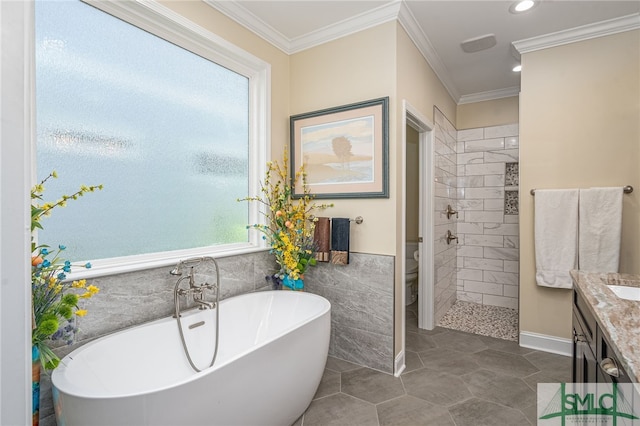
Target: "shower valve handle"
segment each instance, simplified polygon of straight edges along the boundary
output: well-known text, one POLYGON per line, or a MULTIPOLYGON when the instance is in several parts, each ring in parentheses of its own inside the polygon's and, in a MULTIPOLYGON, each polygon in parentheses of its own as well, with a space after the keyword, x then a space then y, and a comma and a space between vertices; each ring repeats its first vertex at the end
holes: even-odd
POLYGON ((450 244, 452 240, 456 240, 456 245, 458 242, 458 237, 452 234, 450 230, 447 230, 446 236, 447 244, 450 244))
POLYGON ((454 213, 457 219, 458 217, 458 211, 454 210, 451 206, 450 203, 448 206, 447 204, 446 216, 447 214, 447 219, 450 219, 453 214, 454 216, 454 213))

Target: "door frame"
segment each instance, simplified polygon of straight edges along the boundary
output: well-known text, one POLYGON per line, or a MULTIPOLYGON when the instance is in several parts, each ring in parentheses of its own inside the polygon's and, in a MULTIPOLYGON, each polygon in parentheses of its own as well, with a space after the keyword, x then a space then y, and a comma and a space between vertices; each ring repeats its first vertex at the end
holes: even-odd
MULTIPOLYGON (((406 178, 406 127, 409 126, 418 131, 419 135, 419 235, 423 239, 418 245, 419 254, 418 305, 418 327, 431 330, 435 327, 434 320, 435 311, 434 302, 434 276, 433 263, 434 252, 433 245, 434 210, 433 206, 434 192, 434 124, 406 100, 402 100, 402 140, 401 147, 402 167, 400 177, 402 184, 401 202, 402 208, 401 217, 402 223, 399 265, 403 279, 406 275, 406 215, 407 211, 406 178)), ((401 284, 401 356, 396 365, 396 375, 404 369, 404 356, 406 349, 406 287, 403 280, 401 284)))

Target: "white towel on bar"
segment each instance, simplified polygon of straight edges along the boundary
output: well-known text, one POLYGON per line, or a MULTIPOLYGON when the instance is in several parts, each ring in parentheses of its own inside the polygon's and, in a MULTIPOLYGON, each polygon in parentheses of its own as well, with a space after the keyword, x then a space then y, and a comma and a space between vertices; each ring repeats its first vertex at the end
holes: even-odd
POLYGON ((619 265, 622 219, 623 187, 613 188, 593 188, 580 190, 579 225, 579 269, 584 271, 614 273, 618 272, 619 265))
POLYGON ((536 281, 539 286, 559 288, 572 288, 573 284, 569 272, 573 269, 577 269, 578 225, 578 209, 579 193, 578 189, 560 189, 556 190, 535 190, 535 217, 534 221, 536 269, 536 281))

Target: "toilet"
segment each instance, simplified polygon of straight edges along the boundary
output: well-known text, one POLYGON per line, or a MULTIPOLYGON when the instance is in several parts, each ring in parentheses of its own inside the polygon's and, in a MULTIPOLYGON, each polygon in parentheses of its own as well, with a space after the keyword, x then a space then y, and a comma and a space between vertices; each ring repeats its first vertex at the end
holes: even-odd
POLYGON ((405 295, 405 305, 410 305, 417 300, 418 290, 418 248, 417 243, 407 243, 406 248, 406 260, 405 258, 406 265, 405 284, 406 288, 405 295))

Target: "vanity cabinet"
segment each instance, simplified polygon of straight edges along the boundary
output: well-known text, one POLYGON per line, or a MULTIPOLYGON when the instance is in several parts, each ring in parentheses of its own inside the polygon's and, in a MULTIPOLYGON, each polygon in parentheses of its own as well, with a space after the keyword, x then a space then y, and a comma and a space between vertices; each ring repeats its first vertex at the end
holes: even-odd
POLYGON ((574 383, 592 383, 596 382, 597 368, 597 363, 595 355, 596 351, 596 321, 587 308, 586 303, 582 297, 574 290, 573 295, 573 371, 572 378, 574 383))
POLYGON ((583 297, 574 289, 573 294, 573 377, 573 383, 627 383, 633 382, 620 363, 595 318, 591 313, 583 297))

